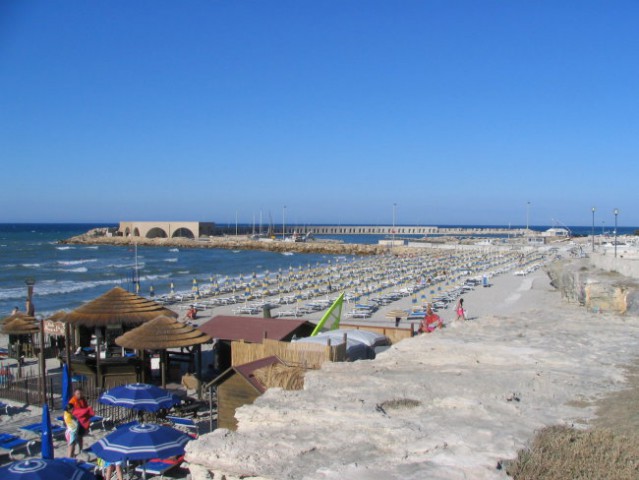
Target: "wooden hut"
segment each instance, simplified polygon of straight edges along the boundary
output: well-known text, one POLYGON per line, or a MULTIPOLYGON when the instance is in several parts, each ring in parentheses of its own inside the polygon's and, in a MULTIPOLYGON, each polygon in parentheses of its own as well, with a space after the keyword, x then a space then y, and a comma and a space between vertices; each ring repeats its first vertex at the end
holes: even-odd
MULTIPOLYGON (((68 313, 61 320, 76 330, 75 338, 77 347, 91 347, 91 335, 95 334, 95 354, 70 357, 71 368, 75 371, 94 378, 99 388, 104 388, 112 384, 125 383, 141 379, 142 364, 139 359, 118 356, 121 351, 120 347, 115 346, 115 339, 127 331, 162 315, 169 317, 177 317, 176 313, 153 301, 129 292, 119 287, 115 287, 99 297, 68 313), (110 350, 110 346, 116 347, 110 350)), ((69 333, 67 328, 65 344, 69 345, 69 333)))
POLYGON ((206 388, 217 387, 218 414, 217 427, 232 430, 237 430, 237 420, 235 416, 236 410, 240 407, 252 403, 270 387, 279 387, 291 390, 303 388, 303 369, 292 367, 287 367, 277 356, 271 356, 256 361, 229 368, 208 384, 206 388))
POLYGON ((220 315, 213 318, 197 328, 217 341, 216 347, 217 371, 224 371, 232 366, 231 342, 241 340, 248 343, 261 343, 265 338, 279 341, 290 342, 293 337, 302 337, 309 336, 315 328, 314 324, 305 320, 295 319, 282 319, 236 316, 226 316, 220 315))

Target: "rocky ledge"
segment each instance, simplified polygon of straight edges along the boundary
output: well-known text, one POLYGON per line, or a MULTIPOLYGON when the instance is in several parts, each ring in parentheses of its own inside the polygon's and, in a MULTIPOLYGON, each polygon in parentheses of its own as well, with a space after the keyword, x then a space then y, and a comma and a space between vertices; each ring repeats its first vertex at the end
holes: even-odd
MULTIPOLYGON (((131 246, 135 244, 139 246, 191 248, 216 248, 236 250, 256 250, 277 252, 310 253, 341 255, 377 255, 389 253, 389 246, 378 245, 337 243, 317 241, 312 241, 300 243, 291 242, 254 240, 243 236, 210 237, 198 239, 178 238, 151 238, 108 236, 104 235, 99 228, 80 235, 59 242, 65 244, 110 245, 117 246, 131 246)), ((414 253, 416 249, 411 249, 407 247, 393 247, 392 252, 398 254, 403 254, 409 252, 414 253)))

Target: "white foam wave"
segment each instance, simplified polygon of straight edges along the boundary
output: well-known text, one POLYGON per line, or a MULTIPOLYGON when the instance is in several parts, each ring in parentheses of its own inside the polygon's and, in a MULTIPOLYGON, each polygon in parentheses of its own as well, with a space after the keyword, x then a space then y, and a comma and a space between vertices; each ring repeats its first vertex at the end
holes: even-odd
MULTIPOLYGON (((43 296, 56 295, 76 292, 107 285, 115 285, 123 283, 120 279, 115 279, 111 280, 91 281, 78 282, 69 280, 59 281, 44 281, 38 283, 37 296, 43 296)), ((20 299, 24 298, 24 287, 18 288, 10 288, 0 290, 0 300, 5 300, 20 299)))
POLYGON ((97 262, 97 259, 82 259, 78 260, 60 261, 57 261, 58 265, 68 266, 85 264, 86 263, 90 263, 97 262))
POLYGON ((85 267, 76 267, 78 268, 65 269, 61 269, 59 270, 63 272, 76 273, 85 273, 89 270, 85 267))
POLYGON ((172 252, 179 252, 179 249, 177 248, 171 248, 167 251, 172 252))
POLYGON ((163 260, 166 262, 176 262, 179 260, 176 258, 168 258, 163 260))
POLYGON ((183 271, 179 271, 176 273, 181 274, 189 274, 190 272, 189 270, 185 270, 183 271))
POLYGON ((84 249, 95 250, 99 249, 99 246, 88 246, 84 247, 84 249))
POLYGON ((158 274, 156 275, 148 275, 140 277, 141 282, 142 281, 147 280, 154 280, 159 279, 168 278, 172 275, 170 274, 158 274))
POLYGON ((295 254, 292 252, 282 252, 282 255, 289 256, 291 256, 295 254))
POLYGON ((25 268, 40 268, 41 266, 41 264, 37 263, 24 263, 20 265, 25 268))
POLYGON ((59 247, 54 247, 58 250, 64 251, 65 250, 75 249, 75 247, 69 246, 57 246, 59 247))

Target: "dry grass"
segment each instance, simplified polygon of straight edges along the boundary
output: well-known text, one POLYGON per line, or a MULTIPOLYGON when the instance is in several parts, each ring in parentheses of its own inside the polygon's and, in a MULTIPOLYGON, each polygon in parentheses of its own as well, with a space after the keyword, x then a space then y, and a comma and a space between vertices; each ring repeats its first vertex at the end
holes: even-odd
POLYGON ((303 389, 304 383, 304 375, 305 369, 293 366, 287 366, 279 364, 276 364, 271 366, 259 369, 254 372, 254 375, 262 385, 268 388, 277 387, 286 390, 299 390, 303 389))
POLYGON ((541 430, 535 437, 530 448, 520 451, 517 459, 508 465, 506 472, 516 480, 595 480, 626 480, 639 478, 639 438, 617 435, 606 429, 596 429, 583 431, 561 426, 553 426, 541 430))

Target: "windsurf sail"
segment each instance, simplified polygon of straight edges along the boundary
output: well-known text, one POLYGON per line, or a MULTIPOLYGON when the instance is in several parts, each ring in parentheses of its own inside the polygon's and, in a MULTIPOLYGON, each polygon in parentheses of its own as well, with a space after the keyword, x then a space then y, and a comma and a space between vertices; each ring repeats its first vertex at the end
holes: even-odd
POLYGON ((311 334, 311 336, 316 336, 321 330, 326 323, 330 320, 332 320, 330 330, 338 329, 341 320, 341 316, 344 298, 344 293, 343 291, 323 316, 311 334))

